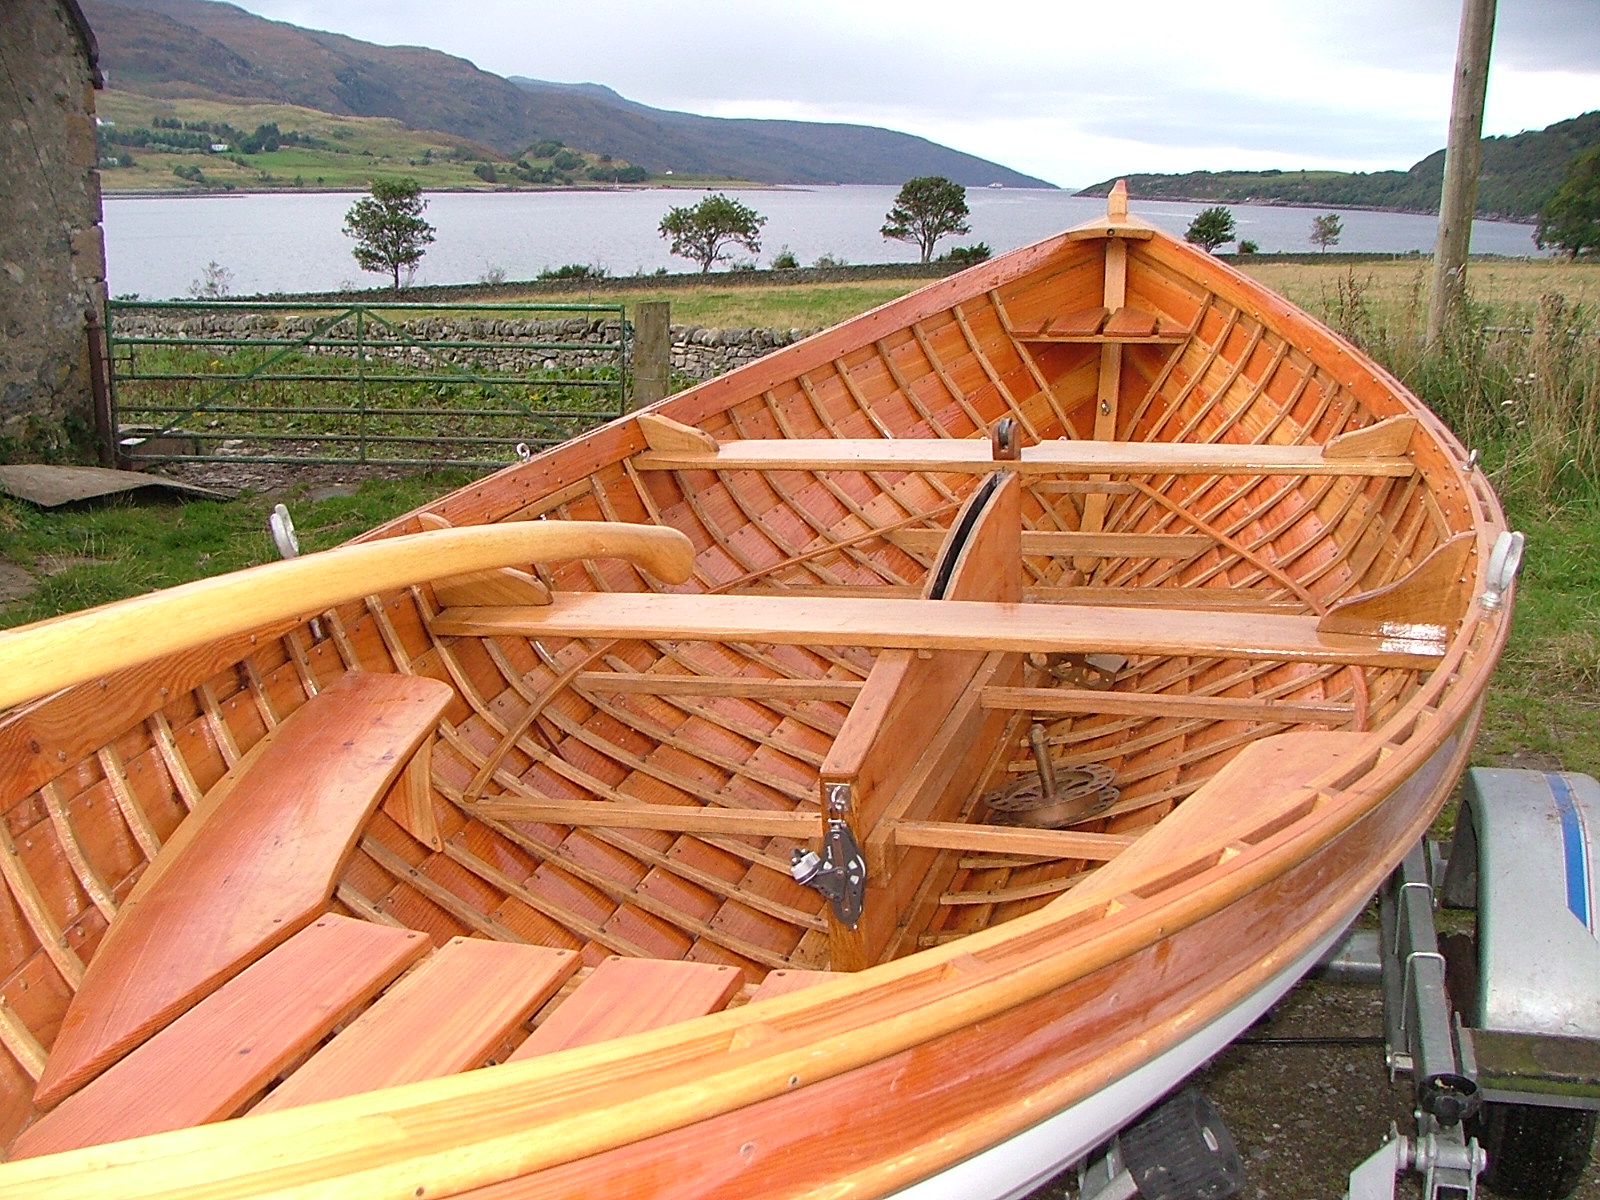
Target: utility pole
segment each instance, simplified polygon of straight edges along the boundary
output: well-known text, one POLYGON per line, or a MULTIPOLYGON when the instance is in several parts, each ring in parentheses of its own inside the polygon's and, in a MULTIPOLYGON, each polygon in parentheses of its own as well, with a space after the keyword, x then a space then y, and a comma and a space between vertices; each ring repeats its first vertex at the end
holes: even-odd
POLYGON ((1452 115, 1444 169, 1427 336, 1428 345, 1436 344, 1459 309, 1463 294, 1480 165, 1482 125, 1496 6, 1496 0, 1463 0, 1452 102, 1452 115))

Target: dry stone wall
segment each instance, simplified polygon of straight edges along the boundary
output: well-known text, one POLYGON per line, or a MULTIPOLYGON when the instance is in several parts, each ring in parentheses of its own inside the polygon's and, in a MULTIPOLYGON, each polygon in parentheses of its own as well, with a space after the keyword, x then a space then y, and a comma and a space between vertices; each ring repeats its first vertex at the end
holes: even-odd
MULTIPOLYGON (((431 353, 481 369, 507 372, 574 371, 615 366, 618 322, 578 317, 553 320, 437 316, 394 322, 394 330, 371 335, 397 344, 368 349, 373 356, 399 362, 418 362, 431 353)), ((310 316, 253 311, 148 309, 114 306, 112 318, 116 338, 185 338, 225 340, 246 337, 284 341, 310 336, 318 318, 310 316)), ((711 379, 803 337, 800 330, 718 329, 678 325, 671 326, 670 367, 677 386, 711 379)), ((320 335, 312 352, 337 353, 355 340, 354 324, 347 322, 320 335)), ((623 330, 631 362, 632 323, 623 330)))

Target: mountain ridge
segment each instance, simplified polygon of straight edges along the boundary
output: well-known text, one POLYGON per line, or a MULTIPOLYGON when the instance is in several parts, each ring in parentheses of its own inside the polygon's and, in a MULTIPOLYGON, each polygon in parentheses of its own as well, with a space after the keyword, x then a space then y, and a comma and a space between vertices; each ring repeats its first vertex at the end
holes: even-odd
POLYGON ((650 108, 600 84, 558 84, 519 77, 518 83, 482 70, 465 59, 422 47, 378 45, 256 16, 220 0, 83 0, 82 5, 99 42, 102 67, 118 89, 157 97, 244 100, 298 105, 338 115, 390 117, 413 127, 461 136, 513 155, 548 138, 640 165, 650 172, 778 184, 868 183, 898 184, 915 175, 941 174, 967 186, 1055 187, 1051 183, 912 135, 870 126, 717 118, 650 108))
MULTIPOLYGON (((1202 171, 1179 174, 1134 174, 1123 176, 1132 195, 1148 199, 1170 199, 1214 203, 1270 203, 1437 213, 1442 183, 1445 151, 1441 148, 1405 170, 1358 173, 1327 171, 1202 171)), ((1562 181, 1567 165, 1578 152, 1600 143, 1600 109, 1532 131, 1483 139, 1476 214, 1480 217, 1531 222, 1562 181)), ((1104 195, 1116 181, 1107 180, 1080 191, 1079 195, 1104 195)))

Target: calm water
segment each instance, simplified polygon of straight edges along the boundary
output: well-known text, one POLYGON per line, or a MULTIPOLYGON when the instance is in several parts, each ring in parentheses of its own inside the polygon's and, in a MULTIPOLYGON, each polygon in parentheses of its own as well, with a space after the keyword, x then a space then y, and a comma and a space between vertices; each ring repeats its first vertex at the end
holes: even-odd
MULTIPOLYGON (((105 198, 104 215, 111 292, 156 299, 186 296, 213 260, 231 272, 234 294, 313 291, 382 286, 383 277, 359 271, 341 225, 353 194, 263 194, 205 197, 105 198)), ((444 193, 428 196, 427 219, 438 229, 414 282, 444 284, 478 281, 494 269, 517 281, 571 262, 601 266, 614 275, 695 269, 687 260, 672 257, 656 228, 669 208, 698 202, 697 191, 655 190, 561 193, 444 193)), ((854 264, 917 260, 917 251, 907 244, 885 240, 877 233, 898 189, 886 186, 842 186, 807 189, 728 191, 767 218, 758 263, 764 266, 786 246, 804 266, 826 255, 854 264)), ((971 234, 941 242, 939 249, 982 241, 999 253, 1045 237, 1104 213, 1104 201, 1045 190, 970 189, 971 234)), ((1338 250, 1387 253, 1432 252, 1436 220, 1428 216, 1340 210, 1345 229, 1338 250)), ((1313 250, 1308 237, 1314 215, 1331 210, 1231 205, 1241 238, 1254 239, 1264 252, 1313 250)), ((1515 256, 1536 254, 1531 226, 1478 221, 1472 251, 1515 256)), ((1204 204, 1135 200, 1131 212, 1180 235, 1204 204)))

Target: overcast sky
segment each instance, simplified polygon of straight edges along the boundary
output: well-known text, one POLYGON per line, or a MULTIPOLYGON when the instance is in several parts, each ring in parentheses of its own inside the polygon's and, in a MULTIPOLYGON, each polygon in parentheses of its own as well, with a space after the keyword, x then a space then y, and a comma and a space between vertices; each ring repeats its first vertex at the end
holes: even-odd
MULTIPOLYGON (((783 118, 878 125, 929 138, 1064 186, 1081 186, 1122 173, 1265 168, 1403 169, 1445 144, 1461 0, 1143 0, 1125 5, 1070 0, 873 2, 864 0, 575 0, 236 0, 257 14, 382 44, 420 45, 458 55, 495 74, 602 84, 649 106, 719 116, 783 118)), ((1600 0, 1500 0, 1484 133, 1510 135, 1600 108, 1600 0)))

